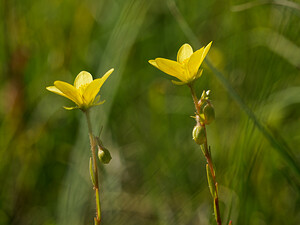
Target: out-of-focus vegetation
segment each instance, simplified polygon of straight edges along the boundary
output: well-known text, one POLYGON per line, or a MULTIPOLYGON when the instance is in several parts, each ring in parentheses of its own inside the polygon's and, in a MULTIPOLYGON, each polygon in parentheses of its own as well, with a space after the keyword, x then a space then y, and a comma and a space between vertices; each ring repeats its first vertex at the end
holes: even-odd
POLYGON ((156 57, 175 59, 178 48, 187 41, 196 49, 214 40, 208 57, 213 66, 209 68, 205 63, 203 76, 197 81, 196 88, 199 97, 203 89, 210 89, 216 112, 216 120, 208 129, 208 136, 217 172, 220 189, 221 208, 224 224, 231 218, 234 224, 253 225, 276 224, 297 224, 300 219, 300 71, 300 5, 295 1, 234 1, 138 0, 83 1, 65 0, 17 1, 1 0, 0 5, 0 119, 0 224, 44 225, 91 224, 95 209, 88 169, 90 151, 86 123, 81 111, 66 111, 61 107, 73 105, 70 101, 46 91, 45 87, 57 80, 72 82, 79 71, 86 70, 98 77, 112 67, 116 69, 101 90, 101 97, 106 100, 105 104, 93 109, 93 126, 99 131, 103 125, 102 140, 111 151, 113 159, 110 164, 101 169, 101 192, 103 225, 178 224, 195 225, 215 224, 213 210, 205 173, 205 161, 199 148, 192 140, 194 106, 187 86, 173 86, 169 77, 151 66, 147 61, 156 57))

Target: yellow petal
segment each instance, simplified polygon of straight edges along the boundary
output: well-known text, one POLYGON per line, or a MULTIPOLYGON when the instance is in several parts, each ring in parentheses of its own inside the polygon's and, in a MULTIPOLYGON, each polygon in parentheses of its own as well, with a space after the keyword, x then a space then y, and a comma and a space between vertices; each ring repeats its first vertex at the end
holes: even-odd
POLYGON ((81 71, 77 76, 75 79, 74 84, 75 88, 78 89, 82 86, 86 86, 93 81, 93 78, 91 74, 85 71, 81 71))
POLYGON ((164 72, 168 74, 169 75, 176 77, 180 80, 184 80, 184 70, 181 64, 175 61, 167 59, 161 58, 156 58, 155 61, 159 69, 164 72))
POLYGON ((101 87, 106 80, 111 74, 114 70, 114 68, 111 69, 104 74, 100 79, 102 79, 103 83, 102 81, 101 87))
POLYGON ((155 67, 159 69, 157 64, 155 60, 149 60, 148 62, 155 67))
POLYGON ((61 81, 55 81, 54 83, 55 87, 61 91, 65 96, 74 102, 78 105, 82 105, 82 99, 77 89, 73 86, 65 82, 61 81))
POLYGON ((60 95, 64 97, 68 98, 66 95, 54 86, 50 86, 46 87, 47 90, 60 95))
POLYGON ((188 69, 190 73, 190 75, 191 77, 195 75, 197 72, 203 60, 201 60, 202 58, 203 53, 204 49, 204 47, 202 47, 202 48, 194 52, 190 58, 188 62, 188 69))
POLYGON ((83 94, 83 98, 84 98, 86 103, 89 104, 93 102, 95 98, 103 84, 110 75, 114 70, 115 69, 110 69, 109 71, 104 74, 101 78, 96 79, 89 84, 86 88, 83 94))
POLYGON ((195 75, 198 71, 198 70, 206 56, 211 46, 212 42, 210 42, 205 48, 203 47, 192 54, 192 55, 188 63, 188 66, 191 76, 195 75))
POLYGON ((206 56, 208 52, 209 51, 212 44, 212 40, 204 49, 202 56, 202 57, 201 61, 202 59, 201 63, 201 65, 206 56))
POLYGON ((193 50, 191 46, 189 44, 185 44, 183 45, 182 45, 177 54, 177 60, 180 64, 181 63, 187 59, 193 54, 193 50))

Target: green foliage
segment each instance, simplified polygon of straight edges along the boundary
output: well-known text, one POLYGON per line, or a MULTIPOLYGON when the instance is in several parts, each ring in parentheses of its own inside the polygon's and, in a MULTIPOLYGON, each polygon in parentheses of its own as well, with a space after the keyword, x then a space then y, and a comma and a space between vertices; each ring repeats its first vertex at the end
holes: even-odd
POLYGON ((47 92, 45 88, 57 80, 72 82, 78 73, 83 70, 90 71, 96 79, 113 66, 115 71, 102 87, 101 98, 107 101, 102 105, 92 109, 91 116, 95 134, 104 126, 102 138, 114 159, 104 167, 99 163, 101 184, 100 191, 103 225, 202 224, 215 224, 202 153, 191 137, 191 130, 194 125, 194 105, 187 87, 173 85, 168 77, 148 64, 148 60, 159 56, 175 60, 177 51, 184 43, 190 43, 195 50, 213 40, 213 44, 207 57, 209 61, 204 62, 202 76, 194 85, 199 98, 203 90, 211 90, 210 98, 215 110, 215 121, 207 127, 208 137, 219 185, 219 200, 224 224, 228 224, 231 218, 234 224, 250 225, 263 224, 297 224, 299 220, 300 202, 299 146, 300 142, 300 87, 299 64, 300 60, 299 3, 290 1, 262 4, 247 4, 243 1, 152 0, 78 1, 31 1, 11 1, 5 0, 0 2, 0 98, 0 224, 44 225, 91 224, 95 209, 89 171, 88 161, 90 154, 86 123, 80 111, 67 112, 60 106, 70 105, 71 101, 47 92))
POLYGON ((92 158, 90 157, 89 163, 89 167, 90 177, 93 185, 95 186, 96 181, 95 183, 95 177, 94 173, 93 168, 92 158))
MULTIPOLYGON (((208 164, 206 164, 206 168, 207 178, 209 188, 211 195, 213 198, 214 199, 216 195, 215 186, 213 182, 213 179, 210 171, 209 168, 208 164)), ((214 207, 215 209, 215 206, 214 207)))

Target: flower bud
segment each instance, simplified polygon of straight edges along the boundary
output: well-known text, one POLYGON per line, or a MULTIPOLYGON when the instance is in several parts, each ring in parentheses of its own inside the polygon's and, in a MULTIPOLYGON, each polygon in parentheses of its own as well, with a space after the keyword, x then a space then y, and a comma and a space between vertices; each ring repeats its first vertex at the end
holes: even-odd
POLYGON ((203 109, 204 118, 204 122, 205 124, 209 124, 214 121, 215 117, 215 112, 214 107, 210 104, 208 102, 208 105, 207 103, 203 109))
POLYGON ((107 149, 103 147, 103 148, 98 147, 98 157, 101 163, 102 162, 104 164, 108 164, 112 158, 110 153, 107 149))
POLYGON ((204 144, 206 140, 206 136, 205 132, 204 127, 203 127, 200 125, 196 125, 194 128, 192 133, 194 141, 199 145, 204 144))

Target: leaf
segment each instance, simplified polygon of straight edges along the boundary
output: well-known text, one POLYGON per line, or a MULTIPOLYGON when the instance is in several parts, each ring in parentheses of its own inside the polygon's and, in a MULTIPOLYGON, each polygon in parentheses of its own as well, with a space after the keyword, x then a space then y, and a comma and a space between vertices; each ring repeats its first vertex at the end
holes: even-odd
POLYGON ((217 198, 214 198, 214 213, 216 221, 218 221, 217 207, 216 206, 217 198))
POLYGON ((206 164, 206 168, 207 176, 208 184, 210 192, 213 198, 217 197, 216 196, 215 188, 211 174, 208 164, 206 164))
POLYGON ((90 157, 89 163, 89 167, 90 175, 93 185, 95 186, 96 182, 95 181, 94 170, 93 172, 92 158, 90 157))

